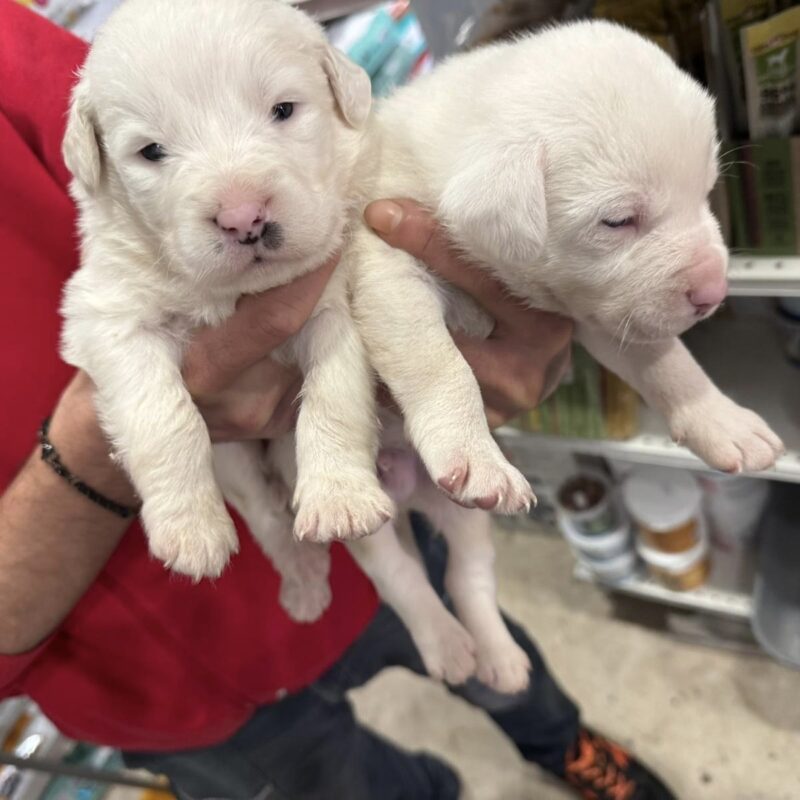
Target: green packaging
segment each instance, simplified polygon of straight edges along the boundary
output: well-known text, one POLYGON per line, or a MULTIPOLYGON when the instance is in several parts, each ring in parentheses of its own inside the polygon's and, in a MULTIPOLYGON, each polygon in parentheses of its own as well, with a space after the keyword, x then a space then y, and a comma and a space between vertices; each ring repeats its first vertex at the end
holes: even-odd
POLYGON ((741 32, 741 46, 746 88, 748 122, 751 139, 758 140, 770 137, 788 137, 800 128, 800 99, 797 94, 800 87, 800 59, 797 54, 800 41, 800 6, 796 6, 766 20, 743 28, 741 32))
POLYGON ((730 242, 735 248, 762 255, 795 255, 800 249, 800 226, 798 218, 800 214, 800 137, 775 139, 771 138, 755 143, 747 142, 735 144, 736 161, 726 172, 730 216, 731 238, 730 242))

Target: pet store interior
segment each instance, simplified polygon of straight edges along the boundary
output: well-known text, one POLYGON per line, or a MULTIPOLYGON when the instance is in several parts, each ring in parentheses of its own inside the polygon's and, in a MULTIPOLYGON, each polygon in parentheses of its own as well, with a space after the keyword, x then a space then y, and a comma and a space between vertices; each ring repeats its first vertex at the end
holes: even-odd
MULTIPOLYGON (((782 436, 787 452, 764 473, 731 475, 711 471, 684 447, 672 441, 664 421, 627 386, 576 346, 563 385, 542 406, 496 430, 497 441, 535 489, 539 504, 525 515, 494 518, 499 600, 502 608, 534 636, 552 672, 589 723, 632 750, 686 800, 797 800, 800 796, 800 413, 800 136, 800 5, 772 0, 295 0, 326 27, 331 41, 369 73, 376 99, 431 70, 448 55, 558 22, 590 16, 618 21, 654 41, 715 95, 722 173, 711 198, 730 252, 729 296, 720 311, 685 335, 686 344, 723 392, 758 413, 782 436)), ((485 715, 435 683, 400 669, 389 669, 351 694, 359 720, 401 746, 435 752, 457 768, 467 796, 477 800, 559 800, 576 794, 522 758, 485 715)), ((20 696, 0 703, 0 798, 11 800, 155 800, 172 796, 161 778, 124 767, 116 750, 64 737, 30 700, 20 696)), ((88 42, 117 3, 113 0, 19 0, 88 42)))

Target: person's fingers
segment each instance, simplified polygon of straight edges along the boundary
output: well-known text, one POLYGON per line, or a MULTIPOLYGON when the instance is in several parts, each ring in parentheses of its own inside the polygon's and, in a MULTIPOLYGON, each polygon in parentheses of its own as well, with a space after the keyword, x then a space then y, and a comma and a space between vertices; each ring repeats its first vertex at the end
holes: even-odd
POLYGON ((488 426, 490 430, 495 430, 505 425, 519 415, 519 411, 510 411, 507 409, 502 409, 494 404, 490 399, 486 398, 484 408, 488 426))
POLYGON ((545 372, 541 393, 540 403, 544 401, 555 392, 570 369, 572 357, 572 350, 571 343, 568 342, 557 356, 550 361, 545 372))
POLYGON ((481 387, 487 411, 492 410, 503 416, 505 421, 525 411, 532 409, 549 397, 559 385, 569 366, 571 358, 571 344, 569 338, 560 342, 560 350, 555 346, 559 339, 552 342, 545 340, 540 348, 522 345, 511 340, 487 340, 470 337, 457 331, 452 333, 454 341, 473 371, 481 387))
POLYGON ((300 408, 300 398, 303 381, 302 377, 298 377, 288 388, 275 408, 269 421, 257 438, 274 439, 294 429, 300 408))
POLYGON ((494 404, 498 395, 505 399, 505 405, 522 410, 535 406, 539 399, 545 366, 532 358, 527 364, 520 362, 515 353, 502 346, 498 347, 490 341, 467 336, 459 332, 454 332, 453 337, 454 341, 475 375, 484 396, 492 395, 494 404))
POLYGON ((242 297, 237 304, 234 314, 218 326, 202 328, 196 331, 184 357, 183 372, 185 383, 193 393, 210 394, 223 390, 241 372, 261 360, 288 338, 299 331, 315 307, 339 259, 337 255, 315 270, 289 283, 261 293, 242 297))
POLYGON ((271 438, 284 432, 292 426, 294 412, 293 404, 302 387, 302 376, 296 368, 282 365, 268 357, 240 374, 230 387, 217 394, 196 396, 195 401, 208 427, 213 441, 229 441, 259 438, 271 438))
POLYGON ((512 326, 519 315, 527 313, 525 307, 509 293, 502 283, 491 276, 487 270, 471 263, 457 252, 448 239, 446 230, 439 225, 429 211, 413 201, 400 199, 396 200, 379 200, 372 203, 365 210, 365 220, 372 230, 391 246, 408 252, 446 280, 474 297, 494 318, 512 326))

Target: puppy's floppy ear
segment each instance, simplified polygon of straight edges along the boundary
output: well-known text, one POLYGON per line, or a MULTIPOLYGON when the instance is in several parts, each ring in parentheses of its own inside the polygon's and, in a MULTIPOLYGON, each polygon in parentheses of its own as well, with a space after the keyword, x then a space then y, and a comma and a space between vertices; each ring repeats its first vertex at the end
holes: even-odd
POLYGON ((469 254, 490 266, 508 264, 520 267, 530 266, 538 257, 544 246, 547 234, 547 212, 545 194, 545 154, 543 144, 529 142, 508 144, 485 140, 465 149, 459 157, 455 173, 445 186, 439 210, 440 217, 449 228, 453 237, 469 254))
POLYGON ((89 97, 89 90, 84 76, 79 81, 73 89, 65 134, 62 145, 62 153, 67 167, 88 193, 93 193, 99 187, 101 174, 101 154, 94 120, 94 116, 89 97))
POLYGON ((326 45, 323 50, 322 65, 342 116, 350 126, 357 129, 363 127, 369 115, 372 101, 371 82, 367 72, 352 61, 334 46, 326 45))

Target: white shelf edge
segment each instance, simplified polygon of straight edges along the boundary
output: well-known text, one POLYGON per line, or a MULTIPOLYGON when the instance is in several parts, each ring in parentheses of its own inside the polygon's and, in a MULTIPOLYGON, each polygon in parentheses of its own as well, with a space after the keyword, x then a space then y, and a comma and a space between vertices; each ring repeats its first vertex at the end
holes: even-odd
MULTIPOLYGON (((640 434, 626 440, 588 439, 531 433, 504 426, 496 432, 501 441, 512 449, 539 444, 548 448, 610 457, 640 463, 677 467, 710 472, 714 471, 687 449, 672 442, 669 438, 653 434, 640 434)), ((745 474, 754 477, 796 483, 800 483, 800 452, 789 451, 769 470, 745 474)))
POLYGON ((670 590, 644 574, 637 574, 620 582, 610 583, 597 580, 587 568, 577 563, 572 573, 576 579, 595 584, 600 588, 686 609, 706 612, 746 621, 751 620, 753 607, 751 595, 723 590, 708 586, 703 586, 696 589, 683 592, 670 590))
POLYGON ((736 296, 800 296, 800 256, 773 256, 737 255, 730 258, 729 273, 729 294, 736 296))

